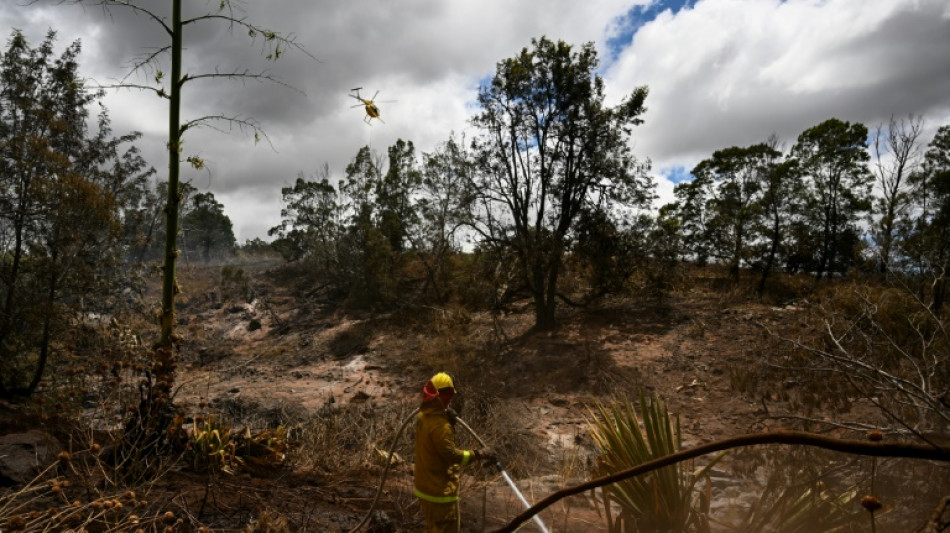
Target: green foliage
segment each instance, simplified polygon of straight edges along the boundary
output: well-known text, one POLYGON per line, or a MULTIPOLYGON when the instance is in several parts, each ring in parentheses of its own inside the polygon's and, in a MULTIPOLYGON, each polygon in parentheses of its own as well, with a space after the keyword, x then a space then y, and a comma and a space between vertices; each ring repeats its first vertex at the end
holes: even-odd
POLYGON ((399 139, 388 149, 388 171, 375 185, 377 217, 376 225, 384 237, 388 240, 390 249, 397 254, 403 251, 407 244, 407 238, 413 227, 418 224, 418 216, 412 199, 421 182, 421 173, 418 168, 413 143, 399 139))
POLYGON ((55 33, 51 31, 37 49, 31 48, 20 31, 14 31, 0 62, 0 172, 5 177, 0 183, 0 318, 0 396, 31 395, 40 381, 56 340, 63 336, 65 318, 76 311, 84 297, 93 294, 105 295, 111 286, 105 276, 118 266, 123 226, 121 215, 129 191, 144 179, 143 162, 133 149, 121 154, 122 145, 138 138, 137 133, 113 139, 108 113, 101 113, 96 129, 90 128, 88 107, 97 101, 102 94, 85 90, 78 72, 79 42, 72 43, 58 58, 53 55, 55 33))
POLYGON ((426 284, 424 290, 437 302, 443 302, 449 297, 451 290, 453 257, 461 247, 458 241, 459 228, 464 224, 472 196, 470 189, 473 164, 463 145, 452 137, 432 153, 425 154, 417 208, 419 220, 415 233, 410 233, 410 240, 426 270, 426 284))
POLYGON ((800 219, 796 221, 799 247, 802 251, 797 260, 801 263, 796 267, 815 272, 818 278, 829 272, 843 273, 856 262, 860 251, 857 225, 862 214, 870 210, 873 178, 867 167, 868 156, 867 149, 868 128, 859 123, 851 123, 832 118, 803 132, 790 151, 803 186, 798 196, 801 202, 800 219))
POLYGON ((482 111, 472 121, 482 133, 472 146, 477 167, 472 177, 473 211, 470 223, 487 247, 514 249, 521 262, 521 284, 528 288, 535 302, 536 326, 541 329, 553 328, 558 277, 581 210, 598 207, 611 214, 616 203, 630 207, 646 206, 652 198, 652 181, 631 153, 628 140, 631 127, 640 124, 648 89, 639 87, 614 108, 604 106, 604 81, 597 75, 598 57, 591 42, 578 48, 542 37, 532 40, 533 49, 524 48, 517 56, 499 62, 491 82, 480 87, 478 100, 482 111))
POLYGON ((713 255, 728 264, 731 277, 737 281, 740 267, 750 259, 750 245, 757 237, 753 232, 762 212, 763 195, 780 153, 767 144, 759 144, 744 148, 733 147, 714 152, 711 158, 701 162, 691 171, 697 180, 713 183, 714 195, 706 199, 705 208, 708 212, 707 230, 706 234, 713 255))
POLYGON ((929 145, 920 171, 912 175, 910 179, 914 192, 915 204, 919 209, 911 219, 906 221, 898 231, 901 251, 907 270, 921 273, 918 284, 929 292, 929 306, 937 312, 943 308, 946 295, 946 273, 950 268, 950 125, 943 125, 937 132, 929 145))
POLYGON ((647 237, 651 231, 652 221, 646 216, 636 217, 631 223, 625 224, 601 210, 591 211, 583 210, 579 216, 576 228, 576 241, 572 249, 572 259, 583 271, 583 278, 590 287, 585 301, 609 294, 619 294, 628 288, 631 275, 636 271, 644 271, 647 267, 647 261, 653 244, 647 237))
POLYGON ((400 276, 406 255, 403 251, 403 245, 414 219, 414 208, 410 203, 410 193, 414 188, 413 182, 417 179, 412 144, 400 140, 390 149, 389 170, 384 176, 382 160, 367 147, 363 147, 346 169, 346 178, 340 187, 346 212, 346 227, 338 245, 340 277, 350 305, 363 308, 389 308, 400 298, 400 276))
POLYGON ((191 451, 192 465, 196 470, 204 472, 221 472, 233 475, 239 468, 256 467, 272 467, 282 464, 285 460, 288 447, 287 430, 284 425, 254 433, 248 427, 241 432, 235 434, 231 425, 225 418, 215 415, 196 419, 188 443, 191 451))
POLYGON ((201 471, 219 471, 232 474, 239 464, 236 452, 236 445, 231 435, 231 425, 222 418, 212 415, 202 419, 196 419, 194 428, 189 440, 189 445, 192 452, 192 464, 195 469, 201 471))
POLYGON ((186 254, 190 253, 199 255, 206 264, 213 258, 223 258, 233 254, 236 244, 231 221, 228 216, 224 214, 224 206, 217 201, 212 192, 196 193, 190 197, 187 207, 182 217, 182 233, 183 249, 186 254))
POLYGON ((323 178, 319 181, 307 179, 299 174, 294 186, 281 189, 284 206, 281 212, 281 224, 270 229, 268 235, 278 237, 275 243, 275 247, 287 261, 294 261, 307 257, 313 257, 326 276, 332 276, 336 262, 336 247, 339 240, 342 222, 342 208, 339 204, 337 191, 329 181, 329 170, 325 168, 323 178))
MULTIPOLYGON (((611 533, 645 531, 668 532, 707 531, 708 496, 697 505, 696 484, 707 477, 707 472, 723 455, 719 455, 705 466, 692 473, 690 463, 676 464, 636 477, 619 482, 604 488, 604 503, 611 533), (619 506, 619 515, 613 520, 611 505, 619 506)), ((602 454, 598 460, 598 475, 609 475, 677 452, 682 445, 678 418, 672 418, 657 398, 647 398, 641 390, 639 401, 640 416, 629 400, 617 401, 609 405, 598 405, 589 418, 591 434, 602 454)))

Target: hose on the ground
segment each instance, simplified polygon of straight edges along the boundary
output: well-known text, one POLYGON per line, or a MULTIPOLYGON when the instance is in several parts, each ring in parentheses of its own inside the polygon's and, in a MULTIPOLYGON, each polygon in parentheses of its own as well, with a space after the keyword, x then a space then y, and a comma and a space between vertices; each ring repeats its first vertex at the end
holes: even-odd
POLYGON ((370 518, 379 500, 384 488, 386 478, 391 467, 393 454, 400 437, 408 424, 415 418, 420 409, 415 409, 404 421, 393 438, 392 442, 388 451, 385 468, 384 468, 376 494, 367 512, 360 522, 347 533, 356 533, 370 518))

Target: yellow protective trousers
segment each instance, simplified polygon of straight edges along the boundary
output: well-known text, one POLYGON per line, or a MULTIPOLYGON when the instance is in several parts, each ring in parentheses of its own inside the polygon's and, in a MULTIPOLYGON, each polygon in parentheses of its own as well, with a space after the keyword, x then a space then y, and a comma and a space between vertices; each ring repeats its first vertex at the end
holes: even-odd
POLYGON ((458 501, 446 503, 435 503, 420 499, 419 501, 421 510, 425 520, 425 526, 424 533, 460 533, 460 520, 459 505, 458 501))

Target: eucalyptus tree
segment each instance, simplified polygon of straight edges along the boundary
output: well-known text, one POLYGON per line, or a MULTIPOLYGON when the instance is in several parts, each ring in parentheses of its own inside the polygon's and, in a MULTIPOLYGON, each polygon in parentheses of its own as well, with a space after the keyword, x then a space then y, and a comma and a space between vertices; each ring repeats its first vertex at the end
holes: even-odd
POLYGON ((583 209, 596 204, 600 195, 610 202, 644 205, 652 199, 653 185, 643 166, 632 155, 628 140, 632 127, 641 123, 648 88, 638 87, 613 108, 605 105, 604 82, 597 73, 598 59, 592 42, 576 48, 562 41, 554 42, 542 36, 514 57, 499 62, 492 80, 479 89, 478 100, 481 110, 472 121, 480 132, 473 145, 478 168, 473 177, 474 202, 471 226, 478 234, 483 246, 511 249, 517 257, 521 280, 534 299, 535 327, 541 330, 554 328, 557 291, 564 256, 572 239, 575 223, 583 209))
POLYGON ((911 205, 911 189, 909 178, 916 170, 922 159, 923 151, 918 141, 924 121, 921 116, 910 115, 906 120, 891 117, 886 130, 879 125, 873 137, 874 172, 880 195, 875 199, 874 210, 877 218, 874 223, 873 237, 878 248, 879 268, 881 272, 887 272, 891 263, 896 230, 902 219, 910 215, 909 209, 911 205))
POLYGON ((810 251, 810 264, 806 267, 814 269, 818 281, 828 272, 841 272, 856 260, 858 241, 857 224, 862 214, 870 211, 873 177, 867 167, 869 156, 867 150, 868 129, 862 124, 847 122, 832 118, 801 133, 791 151, 803 185, 804 219, 798 235, 810 251), (817 241, 813 247, 811 241, 816 235, 817 241))
POLYGON ((676 229, 680 236, 677 252, 680 257, 704 266, 713 253, 710 235, 712 230, 710 223, 711 215, 709 207, 709 199, 715 196, 714 185, 710 175, 703 174, 677 184, 674 188, 675 201, 661 208, 660 218, 675 223, 676 229))
POLYGON ((84 296, 103 288, 104 275, 118 260, 122 190, 148 173, 134 151, 122 152, 122 146, 137 139, 138 133, 113 138, 107 111, 101 110, 96 128, 90 135, 89 107, 101 98, 101 91, 88 91, 78 73, 79 41, 70 44, 58 58, 54 54, 55 32, 50 32, 38 48, 31 48, 20 31, 14 31, 0 62, 0 173, 5 178, 0 181, 0 396, 31 395, 42 378, 53 342, 62 331, 67 314, 78 311, 77 304, 84 296))
POLYGON ((711 184, 713 196, 707 199, 708 223, 708 235, 714 254, 729 265, 730 276, 737 281, 742 263, 750 259, 750 245, 755 239, 753 232, 762 212, 761 200, 775 161, 781 154, 766 143, 746 147, 733 147, 715 151, 710 158, 702 161, 691 171, 696 180, 711 184))
POLYGON ((943 307, 946 296, 947 275, 950 270, 950 125, 941 126, 929 144, 920 168, 910 178, 915 201, 915 216, 909 221, 903 237, 902 252, 916 259, 915 269, 927 277, 926 281, 929 285, 931 310, 940 311, 943 307))
POLYGON ((415 231, 408 233, 412 246, 426 269, 426 284, 422 292, 431 292, 436 300, 441 301, 449 297, 445 285, 448 272, 447 265, 451 255, 461 249, 460 234, 471 197, 469 186, 473 169, 473 163, 464 145, 453 136, 430 152, 423 154, 422 175, 415 204, 419 223, 415 227, 415 231))
MULTIPOLYGON (((794 160, 779 161, 775 160, 768 167, 759 204, 761 211, 756 230, 761 239, 753 252, 758 261, 761 274, 756 292, 760 296, 764 293, 766 281, 784 254, 783 250, 788 237, 788 229, 794 215, 796 206, 795 197, 797 175, 794 160)), ((769 143, 773 148, 775 143, 769 143)))
POLYGON ((325 165, 319 180, 315 177, 309 178, 300 172, 293 186, 281 188, 284 206, 281 211, 281 223, 268 230, 268 235, 277 237, 275 244, 282 256, 289 261, 295 261, 307 257, 313 257, 317 264, 322 265, 323 274, 329 276, 336 270, 334 266, 337 262, 335 250, 339 239, 342 226, 342 215, 338 192, 330 180, 329 166, 325 165))
POLYGON ((340 187, 345 227, 339 247, 340 267, 343 287, 351 304, 361 307, 386 307, 396 301, 397 296, 395 258, 391 237, 381 230, 379 194, 384 188, 384 158, 367 146, 363 146, 345 169, 345 175, 340 187))
POLYGON ((376 184, 377 226, 389 242, 391 250, 398 254, 406 249, 408 236, 419 222, 415 206, 415 199, 422 181, 422 175, 412 142, 398 139, 395 144, 389 147, 387 153, 387 171, 376 184))
POLYGON ((231 220, 224 212, 224 207, 214 196, 212 192, 202 192, 194 194, 189 200, 190 207, 182 218, 182 232, 188 236, 188 246, 186 250, 200 255, 203 262, 209 263, 213 257, 222 257, 232 255, 236 246, 236 241, 231 220))

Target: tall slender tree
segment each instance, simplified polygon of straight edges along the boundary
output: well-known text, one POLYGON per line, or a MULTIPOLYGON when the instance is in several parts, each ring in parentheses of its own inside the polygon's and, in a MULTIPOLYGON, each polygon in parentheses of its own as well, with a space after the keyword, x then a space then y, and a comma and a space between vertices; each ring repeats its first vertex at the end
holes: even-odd
POLYGON ((270 229, 267 234, 278 238, 275 244, 285 260, 292 261, 313 256, 322 269, 324 274, 332 277, 337 269, 336 249, 342 227, 342 216, 338 192, 330 181, 329 166, 325 165, 319 180, 309 179, 301 173, 292 187, 282 188, 283 207, 281 213, 281 224, 270 229))
POLYGON ((376 200, 378 211, 378 228, 389 241, 391 249, 397 253, 402 252, 408 243, 408 237, 418 223, 418 214, 415 209, 415 202, 422 176, 415 153, 413 142, 399 139, 388 150, 388 166, 386 172, 376 185, 376 200))
MULTIPOLYGON (((146 0, 66 0, 65 3, 97 5, 107 11, 111 9, 129 9, 155 23, 167 37, 167 41, 157 46, 132 66, 133 72, 154 73, 145 84, 123 83, 117 86, 149 91, 168 102, 168 178, 165 211, 165 240, 159 341, 153 370, 160 398, 169 395, 175 380, 175 357, 171 348, 175 338, 175 299, 178 289, 175 272, 178 258, 179 215, 182 198, 180 194, 180 171, 184 149, 182 139, 187 130, 221 121, 252 132, 256 140, 265 134, 256 122, 236 115, 218 114, 182 120, 181 111, 184 86, 197 82, 216 79, 246 80, 250 79, 267 80, 283 83, 267 74, 239 70, 187 73, 183 71, 183 54, 186 32, 207 23, 221 23, 244 30, 253 39, 262 44, 262 54, 269 60, 278 60, 289 48, 304 51, 296 42, 294 38, 254 24, 238 14, 232 0, 221 0, 214 9, 185 16, 182 0, 173 0, 160 6, 146 0), (163 65, 161 59, 168 55, 168 62, 163 65)), ((184 160, 199 168, 205 164, 198 155, 185 156, 184 160)))
POLYGON ((712 253, 711 225, 710 220, 712 216, 709 210, 709 201, 715 194, 711 178, 707 173, 677 184, 674 188, 674 194, 676 201, 661 208, 660 218, 665 218, 676 221, 677 230, 680 236, 679 254, 686 259, 701 265, 706 265, 712 253))
POLYGON ((190 198, 190 208, 182 219, 183 232, 189 235, 190 252, 199 254, 202 260, 207 264, 214 256, 223 257, 233 254, 236 244, 231 220, 224 212, 224 207, 214 196, 212 192, 202 192, 194 195, 190 198))
MULTIPOLYGON (((780 162, 774 161, 768 167, 762 196, 759 200, 761 215, 757 232, 761 235, 760 250, 757 255, 760 263, 761 274, 757 290, 759 297, 764 293, 767 280, 777 265, 786 239, 795 204, 793 197, 795 187, 794 180, 796 173, 793 160, 780 162)), ((774 148, 775 144, 771 142, 768 144, 774 148)))
POLYGON ((882 126, 878 126, 873 139, 874 168, 876 184, 880 194, 874 201, 875 218, 873 236, 878 248, 879 270, 884 273, 889 269, 896 229, 902 218, 908 215, 908 209, 911 202, 909 177, 920 163, 923 154, 918 141, 923 124, 923 117, 912 115, 905 119, 890 118, 886 131, 882 126))
POLYGON ((463 224, 471 197, 470 186, 473 167, 473 163, 461 140, 456 140, 454 136, 433 151, 424 155, 422 177, 417 202, 417 210, 420 222, 416 227, 416 231, 409 234, 413 249, 426 267, 426 285, 422 292, 431 292, 438 302, 448 297, 445 287, 448 273, 447 267, 450 256, 462 247, 459 241, 459 231, 463 224))

